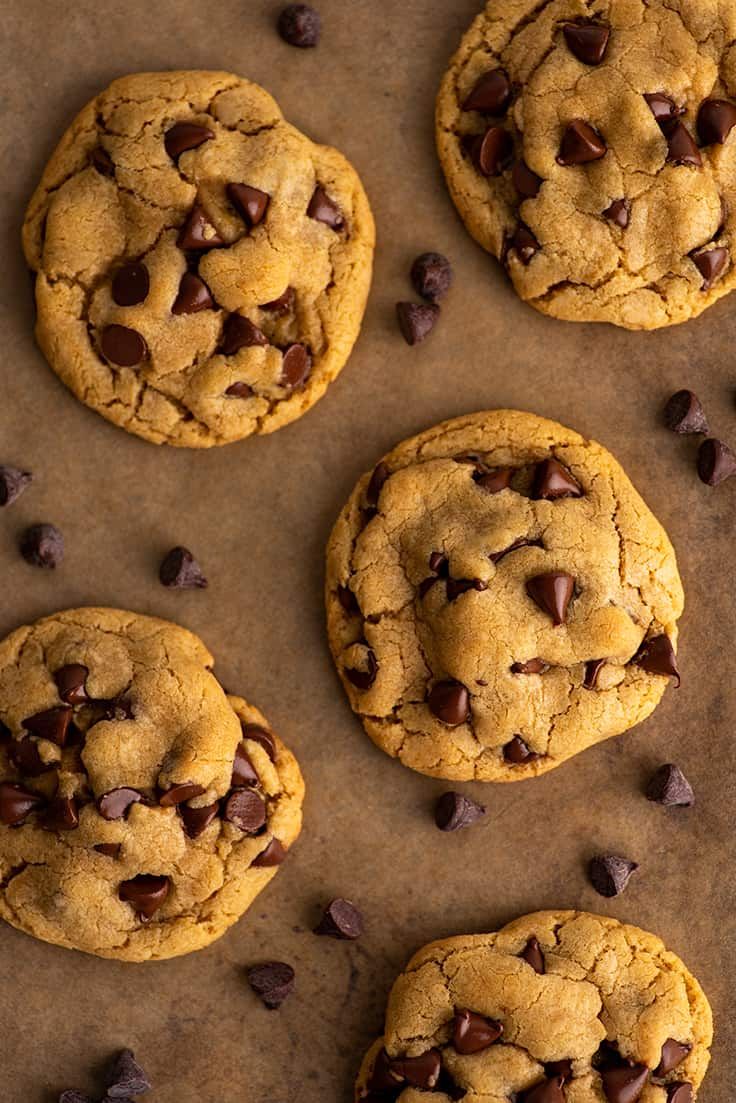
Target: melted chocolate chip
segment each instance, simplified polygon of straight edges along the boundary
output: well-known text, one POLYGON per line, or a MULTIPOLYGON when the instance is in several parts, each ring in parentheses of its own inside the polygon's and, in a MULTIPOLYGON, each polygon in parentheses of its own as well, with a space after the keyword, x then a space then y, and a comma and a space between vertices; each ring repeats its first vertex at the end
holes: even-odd
POLYGON ((111 288, 112 298, 117 305, 125 307, 133 306, 144 302, 149 293, 150 281, 148 270, 145 264, 141 262, 129 263, 118 269, 113 278, 111 288))
POLYGON ((702 166, 702 159, 697 146, 692 136, 683 123, 678 121, 672 124, 666 132, 668 148, 666 161, 676 165, 686 165, 697 167, 702 166))
POLYGON ((543 547, 541 540, 533 539, 519 538, 510 545, 500 551, 489 554, 489 558, 494 564, 498 564, 501 560, 511 553, 525 547, 543 547))
POLYGON ((250 230, 262 222, 266 214, 270 201, 270 196, 259 189, 242 183, 229 183, 226 187, 226 193, 229 200, 241 216, 250 230))
POLYGON ((520 223, 517 228, 509 243, 509 251, 513 251, 522 264, 528 265, 533 257, 540 250, 540 244, 529 228, 525 225, 520 223))
POLYGON ((18 499, 31 483, 33 478, 31 473, 10 466, 0 465, 0 507, 8 506, 18 499))
POLYGON ((0 785, 0 823, 9 826, 16 826, 23 823, 28 815, 42 807, 45 802, 43 797, 19 784, 3 782, 0 785))
POLYGON ((412 1057, 400 1057, 390 1061, 390 1069, 392 1074, 409 1085, 426 1090, 432 1090, 437 1086, 442 1068, 441 1055, 439 1049, 433 1048, 420 1055, 412 1057))
POLYGON ((689 807, 696 803, 692 787, 680 769, 674 764, 669 763, 661 765, 651 778, 646 789, 646 795, 647 799, 667 807, 681 806, 689 807))
POLYGON ((280 35, 285 42, 298 48, 312 48, 317 46, 321 33, 321 18, 317 10, 307 4, 291 4, 282 9, 278 17, 277 26, 280 35))
POLYGON ((368 648, 365 655, 366 663, 366 669, 346 668, 344 672, 348 680, 358 689, 363 690, 367 690, 374 684, 379 668, 375 654, 372 649, 368 648))
POLYGON ((510 103, 512 92, 511 84, 505 71, 497 67, 481 75, 462 104, 462 111, 476 111, 482 114, 499 116, 504 114, 510 103))
POLYGON ((237 382, 232 384, 226 389, 225 394, 226 397, 233 398, 246 399, 252 397, 255 392, 248 384, 242 381, 237 382))
POLYGON ((287 855, 287 850, 279 840, 274 837, 270 841, 264 850, 256 857, 252 863, 253 867, 265 868, 276 867, 283 863, 287 855))
POLYGON ((143 361, 148 354, 147 344, 141 334, 131 328, 116 324, 111 324, 106 327, 101 334, 100 345, 102 353, 109 362, 122 367, 135 367, 143 361))
POLYGON ((200 276, 192 272, 186 271, 181 279, 177 296, 171 308, 172 314, 179 316, 191 314, 214 308, 215 304, 209 289, 200 276))
POLYGON ((504 745, 503 750, 504 759, 508 762, 517 765, 522 765, 536 760, 540 757, 538 753, 532 751, 520 735, 515 735, 511 740, 504 745))
POLYGON ((110 858, 117 859, 122 848, 122 844, 118 843, 100 843, 94 845, 94 850, 110 858))
POLYGON ((675 678, 678 688, 680 684, 680 676, 673 646, 668 636, 663 634, 645 640, 632 661, 648 673, 675 678))
POLYGON ((124 818, 131 806, 143 800, 143 795, 139 790, 129 787, 120 787, 111 790, 102 795, 97 802, 98 811, 105 820, 116 820, 124 818))
POLYGON ((580 119, 572 121, 567 127, 562 137, 557 162, 563 166, 581 165, 595 161, 604 157, 607 151, 607 147, 601 135, 588 123, 580 119))
POLYGON ((702 145, 723 144, 736 124, 736 105, 727 100, 719 99, 705 99, 699 109, 697 119, 697 130, 699 139, 702 145))
POLYGON ((683 389, 673 394, 666 404, 664 411, 664 420, 666 427, 679 434, 708 434, 709 426, 704 410, 696 394, 692 390, 683 389))
POLYGON ((44 829, 55 831, 65 831, 77 829, 79 825, 79 818, 77 801, 72 797, 56 797, 46 807, 41 818, 41 824, 44 829))
POLYGON ((47 772, 56 768, 56 762, 45 763, 41 758, 37 743, 29 736, 17 741, 11 741, 7 751, 8 756, 20 773, 26 777, 35 777, 47 772))
POLYGON ((108 152, 100 146, 96 146, 92 152, 90 158, 92 165, 99 174, 108 177, 114 176, 114 164, 108 152))
POLYGON ((513 155, 513 141, 510 133, 502 126, 496 125, 488 128, 483 135, 476 136, 472 141, 469 147, 470 156, 477 170, 485 177, 495 177, 500 175, 511 163, 513 155))
POLYGON ((144 919, 150 919, 160 908, 164 903, 168 895, 170 887, 169 877, 145 874, 141 874, 133 878, 122 882, 119 887, 118 895, 121 900, 132 905, 140 917, 144 919))
POLYGON ((562 1077, 554 1077, 542 1082, 523 1094, 521 1098, 521 1103, 565 1103, 565 1093, 563 1092, 564 1080, 562 1077))
POLYGON ((512 468, 499 468, 489 471, 475 472, 473 476, 474 482, 482 489, 489 493, 494 494, 499 493, 503 490, 509 488, 514 472, 512 468))
POLYGON ((225 244, 224 240, 220 235, 210 220, 202 204, 195 204, 181 229, 177 238, 177 245, 180 249, 188 251, 202 251, 225 244))
POLYGON ((497 1021, 483 1016, 467 1009, 456 1008, 452 1024, 452 1043, 456 1051, 464 1056, 484 1051, 501 1038, 503 1031, 503 1025, 497 1021))
POLYGON ((345 223, 344 217, 339 207, 327 194, 321 186, 317 185, 307 208, 307 217, 324 224, 334 231, 338 232, 344 229, 345 223))
POLYGON ((532 495, 533 499, 557 500, 561 498, 577 498, 583 495, 583 489, 569 470, 555 459, 550 458, 539 463, 535 470, 532 488, 532 495))
POLYGON ((692 1050, 692 1043, 680 1042, 672 1038, 670 1038, 665 1041, 662 1048, 660 1062, 653 1074, 656 1077, 665 1077, 682 1063, 692 1050))
POLYGON ((628 225, 630 217, 630 204, 627 199, 623 198, 612 202, 608 208, 603 211, 603 216, 620 228, 625 229, 628 225))
POLYGON ((216 802, 210 805, 194 808, 188 805, 179 806, 179 810, 186 834, 191 838, 198 838, 219 814, 219 804, 216 802))
POLYGON ((429 708, 433 715, 443 723, 453 727, 465 723, 470 717, 470 695, 466 687, 458 681, 450 679, 437 682, 428 693, 427 702, 429 708))
POLYGON ((87 667, 81 664, 73 663, 59 668, 54 674, 54 678, 61 700, 67 704, 73 705, 80 704, 88 700, 88 696, 85 687, 86 680, 89 672, 87 667))
POLYGON ((436 804, 434 814, 436 826, 444 832, 450 832, 468 827, 477 822, 486 814, 486 808, 462 794, 455 791, 448 791, 441 795, 436 804))
POLYGON ((293 968, 285 962, 268 962, 248 968, 246 975, 251 988, 268 1009, 278 1009, 294 988, 295 982, 295 974, 293 968))
POLYGON ((229 315, 225 323, 220 349, 221 354, 225 356, 234 356, 241 348, 258 346, 265 347, 270 343, 264 333, 252 322, 247 318, 239 314, 234 313, 229 315))
POLYGON ((440 316, 440 306, 434 303, 418 304, 407 301, 401 301, 396 303, 396 313, 399 327, 406 343, 411 346, 421 343, 431 332, 440 316))
POLYGON ((264 311, 278 315, 283 315, 293 310, 295 302, 296 294, 293 287, 287 287, 285 291, 277 298, 260 306, 264 311))
POLYGON ((246 835, 257 835, 266 823, 266 804, 262 797, 251 788, 234 789, 225 801, 223 811, 223 818, 234 825, 246 835))
POLYGON ((360 615, 360 607, 354 593, 348 586, 338 585, 336 593, 341 606, 346 613, 350 615, 360 615))
POLYGON ((604 1094, 609 1103, 637 1103, 649 1078, 649 1069, 643 1064, 631 1064, 601 1070, 601 1077, 604 1094))
POLYGON ((519 160, 515 162, 512 171, 512 181, 517 191, 522 198, 533 198, 537 196, 543 182, 542 178, 540 177, 530 169, 524 160, 519 160))
POLYGON ((241 724, 242 733, 244 738, 258 743, 266 752, 271 761, 275 761, 276 757, 276 746, 273 735, 261 726, 252 724, 241 724))
POLYGON ((244 743, 242 741, 236 749, 234 759, 230 785, 233 788, 253 786, 259 784, 259 777, 253 766, 249 757, 244 743))
POLYGON ((539 942, 536 936, 532 936, 527 942, 523 950, 520 955, 533 969, 538 975, 545 975, 546 969, 544 955, 539 942))
POLYGON ((606 659, 594 659, 586 662, 583 683, 584 688, 591 690, 596 687, 600 671, 606 663, 606 659))
POLYGON ((684 113, 684 107, 680 107, 669 97, 662 93, 647 93, 644 97, 657 123, 665 133, 676 119, 684 113))
POLYGON ((602 24, 587 20, 576 23, 568 23, 563 26, 563 32, 566 44, 576 58, 589 66, 595 66, 601 63, 605 55, 610 36, 610 28, 602 24))
POLYGON ((616 855, 600 855, 592 858, 588 869, 590 881, 594 889, 602 896, 609 898, 618 896, 625 890, 632 875, 638 868, 638 864, 624 857, 616 855))
POLYGON ((208 584, 199 564, 190 551, 184 547, 178 546, 171 549, 162 560, 159 570, 159 580, 165 587, 173 589, 191 589, 206 588, 208 584))
POLYGON ((527 581, 526 586, 527 593, 542 611, 547 613, 552 617, 553 625, 557 627, 565 623, 569 604, 573 595, 575 581, 573 577, 565 572, 555 571, 532 577, 527 581))
POLYGON ((310 375, 312 367, 312 357, 306 346, 300 343, 292 343, 283 351, 283 355, 280 384, 289 390, 294 390, 304 385, 310 375))
POLYGON ((446 594, 449 602, 455 601, 458 597, 467 592, 473 590, 477 592, 481 592, 487 590, 487 584, 482 580, 478 578, 472 579, 456 579, 448 578, 446 584, 446 594))
POLYGON ((417 293, 426 300, 432 303, 436 303, 446 295, 451 286, 453 278, 452 266, 446 257, 436 252, 427 252, 417 257, 412 264, 410 275, 412 283, 417 293))
POLYGON ((203 794, 205 790, 203 786, 199 784, 191 782, 175 784, 160 794, 159 799, 160 806, 165 807, 172 807, 178 805, 203 794))
POLYGON ((180 122, 173 125, 166 133, 164 137, 164 144, 166 151, 171 158, 175 160, 184 152, 198 147, 205 142, 214 138, 214 133, 208 128, 199 124, 187 122, 180 122))
POLYGON ((356 940, 364 933, 364 921, 362 915, 356 906, 350 901, 343 898, 336 898, 326 908, 320 921, 314 929, 315 934, 334 938, 340 940, 356 940))
POLYGON ((517 674, 531 675, 536 674, 544 674, 549 668, 549 664, 540 658, 535 658, 522 662, 514 662, 510 668, 512 673, 517 674))
POLYGON ((667 1085, 667 1103, 692 1103, 694 1097, 692 1085, 688 1082, 681 1082, 673 1082, 667 1085))
POLYGON ((70 724, 72 717, 72 709, 68 704, 39 712, 21 721, 24 729, 39 737, 53 742, 62 747, 66 744, 70 724))
POLYGON ((708 246, 690 253, 690 257, 703 278, 700 290, 707 291, 717 282, 727 269, 729 261, 729 253, 726 247, 712 247, 708 246))

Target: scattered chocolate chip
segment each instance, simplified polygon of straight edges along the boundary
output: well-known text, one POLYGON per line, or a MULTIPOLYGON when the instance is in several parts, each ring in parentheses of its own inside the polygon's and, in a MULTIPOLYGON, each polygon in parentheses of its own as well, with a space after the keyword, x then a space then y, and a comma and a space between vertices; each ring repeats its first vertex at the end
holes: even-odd
POLYGON ((557 162, 563 166, 569 166, 585 164, 601 159, 607 151, 607 147, 601 135, 589 124, 583 120, 578 119, 572 121, 567 127, 562 137, 557 162))
POLYGON ((145 264, 141 262, 133 262, 125 265, 117 270, 112 280, 111 289, 112 298, 117 305, 125 307, 133 306, 144 302, 149 292, 150 282, 148 270, 145 264))
POLYGON ((122 844, 118 843, 99 843, 94 846, 94 849, 105 856, 115 859, 119 857, 120 852, 122 848, 122 844))
POLYGON ((186 271, 181 279, 177 296, 170 311, 175 315, 187 315, 214 308, 215 304, 209 289, 200 276, 192 272, 186 271))
POLYGON ((434 327, 440 315, 440 307, 436 304, 417 304, 407 301, 401 301, 396 303, 396 311, 399 327, 406 343, 411 346, 421 343, 430 333, 434 327))
POLYGON ((208 217, 204 207, 200 204, 195 204, 180 231, 177 240, 177 245, 181 250, 200 251, 223 245, 224 241, 208 217))
POLYGON ((262 829, 266 822, 266 804, 262 797, 251 788, 234 789, 224 802, 223 818, 235 826, 247 835, 256 835, 262 829))
POLYGON ((252 867, 267 868, 278 866, 283 863, 287 855, 287 850, 279 840, 274 837, 270 841, 264 850, 256 857, 252 863, 252 867))
POLYGON ((255 392, 248 384, 242 381, 239 381, 232 384, 225 390, 225 397, 245 399, 252 397, 255 392))
POLYGON ((693 252, 689 255, 703 278, 701 290, 709 290, 724 273, 728 265, 729 256, 728 249, 724 247, 706 247, 693 252))
POLYGON ((640 1097, 649 1077, 649 1070, 646 1065, 640 1064, 626 1065, 602 1069, 600 1074, 604 1093, 609 1103, 635 1103, 640 1097))
POLYGON ((254 992, 262 1001, 268 1009, 278 1009, 294 988, 295 982, 295 974, 293 968, 285 962, 268 962, 258 965, 249 967, 246 973, 249 984, 254 992))
POLYGON ((664 1077, 682 1063, 692 1050, 692 1044, 680 1042, 672 1038, 670 1038, 665 1041, 662 1048, 660 1062, 653 1074, 656 1077, 664 1077))
POLYGON ((0 465, 0 507, 11 505, 22 494, 32 481, 32 473, 8 466, 0 465))
POLYGON ((467 1009, 456 1008, 452 1024, 452 1043, 455 1049, 459 1054, 468 1055, 483 1051, 499 1040, 503 1032, 503 1025, 499 1022, 485 1017, 467 1009))
POLYGON ((39 794, 29 790, 16 783, 2 782, 0 786, 0 823, 9 826, 15 826, 21 824, 31 812, 36 811, 45 803, 43 797, 39 794))
POLYGON ((133 878, 120 883, 118 894, 120 899, 131 904, 139 915, 145 919, 150 919, 166 900, 170 887, 169 877, 145 874, 141 874, 133 878))
POLYGON ((460 682, 450 679, 437 682, 429 692, 427 700, 428 706, 433 715, 442 722, 450 726, 457 726, 467 721, 470 716, 470 695, 466 687, 460 682))
POLYGON ((55 797, 44 810, 41 819, 42 826, 47 830, 62 831, 73 830, 79 827, 79 818, 77 802, 73 797, 55 797))
POLYGON ((603 211, 603 216, 620 228, 625 229, 628 225, 630 217, 630 204, 627 199, 623 198, 612 202, 608 208, 603 211))
POLYGON ((339 207, 327 194, 321 186, 317 185, 307 208, 307 216, 316 221, 323 223, 333 230, 338 232, 344 229, 345 223, 344 217, 339 207))
POLYGON ((208 140, 213 139, 215 135, 210 129, 199 124, 185 122, 181 122, 173 125, 166 133, 164 137, 164 144, 166 151, 171 158, 175 160, 184 152, 198 147, 208 140))
POLYGON ((12 740, 7 750, 8 756, 21 774, 27 777, 35 777, 56 768, 56 763, 45 763, 40 756, 37 743, 29 736, 16 741, 12 740))
POLYGON ((699 109, 697 119, 697 130, 699 139, 702 145, 723 144, 736 124, 736 105, 727 100, 717 99, 705 99, 699 109))
POLYGON ((401 1057, 390 1061, 390 1070, 392 1074, 410 1085, 421 1089, 430 1090, 436 1087, 440 1076, 442 1066, 440 1050, 433 1048, 420 1055, 412 1057, 401 1057))
POLYGON ((300 48, 312 48, 317 46, 320 38, 321 30, 321 18, 317 10, 307 4, 292 4, 287 6, 280 12, 277 23, 279 33, 283 40, 293 46, 300 48))
POLYGON ((508 762, 517 765, 526 764, 539 758, 539 754, 531 750, 520 735, 515 735, 511 740, 504 745, 503 750, 504 759, 508 762))
POLYGON ((678 688, 681 680, 673 647, 668 635, 663 634, 644 640, 639 650, 632 661, 649 673, 675 678, 678 688))
POLYGON ((199 564, 190 551, 184 547, 178 546, 171 549, 162 560, 159 570, 159 580, 166 588, 183 589, 207 588, 208 583, 199 564))
POLYGON ((251 229, 262 222, 266 214, 270 201, 270 196, 261 190, 242 183, 229 183, 226 187, 226 193, 230 201, 246 223, 247 227, 251 229))
POLYGON ((535 658, 522 662, 514 662, 511 667, 511 672, 515 674, 521 674, 528 675, 545 673, 549 668, 549 664, 540 658, 535 658))
POLYGON ((715 438, 709 438, 702 442, 698 451, 697 462, 697 469, 700 480, 710 486, 716 487, 725 480, 736 475, 736 455, 726 443, 715 438))
POLYGON ((73 705, 82 703, 88 700, 88 696, 85 687, 86 680, 89 673, 88 668, 82 664, 72 663, 59 668, 53 675, 61 700, 67 704, 73 705))
POLYGON ((90 156, 91 163, 97 172, 104 176, 109 177, 114 176, 114 164, 111 157, 103 147, 97 145, 93 150, 90 156))
POLYGON ((678 121, 673 124, 666 132, 668 148, 666 161, 676 165, 690 165, 699 168, 702 164, 702 159, 697 146, 692 136, 683 123, 678 121))
POLYGON ((364 923, 362 915, 355 905, 350 901, 343 898, 336 898, 326 908, 320 921, 314 929, 314 933, 321 936, 326 936, 341 940, 355 941, 364 933, 364 923))
POLYGON ((693 1099, 693 1090, 692 1085, 688 1082, 673 1082, 667 1085, 667 1103, 692 1103, 693 1099))
POLYGON ((535 254, 539 251, 540 247, 538 240, 525 224, 520 223, 517 227, 509 243, 509 251, 513 251, 522 264, 528 265, 535 254))
POLYGON ((130 807, 134 804, 143 801, 143 795, 139 790, 129 787, 120 787, 111 790, 100 796, 97 802, 97 807, 100 814, 105 820, 116 820, 124 818, 130 807))
POLYGON ((172 807, 178 805, 203 794, 205 789, 202 785, 191 782, 175 784, 160 794, 159 799, 160 806, 165 807, 172 807))
POLYGON ((233 356, 243 347, 268 346, 269 342, 267 337, 256 325, 243 315, 231 313, 225 322, 220 349, 221 354, 225 356, 233 356))
POLYGON ((431 303, 435 303, 444 297, 450 289, 453 279, 453 271, 450 261, 444 256, 435 252, 428 252, 422 254, 415 259, 412 265, 410 274, 412 283, 417 293, 423 298, 431 303))
POLYGON ((312 357, 306 346, 300 343, 291 343, 283 352, 283 356, 280 380, 281 385, 288 389, 293 390, 303 385, 309 377, 312 367, 312 357))
POLYGON ((532 936, 527 942, 524 949, 520 955, 534 970, 537 974, 544 975, 546 971, 544 955, 539 942, 536 936, 532 936))
POLYGON ((195 808, 185 804, 178 807, 178 811, 181 816, 186 834, 191 838, 196 838, 200 836, 217 816, 219 811, 219 804, 216 802, 210 805, 195 808))
POLYGON ((131 1097, 144 1094, 151 1090, 152 1085, 141 1066, 135 1059, 133 1052, 129 1049, 123 1049, 113 1060, 107 1074, 107 1100, 119 1100, 123 1103, 130 1103, 131 1097))
POLYGON ((39 737, 53 742, 63 747, 67 740, 70 722, 72 718, 72 709, 68 704, 42 711, 29 717, 21 722, 24 729, 39 737))
POLYGON ((678 117, 684 114, 685 108, 677 105, 674 100, 662 93, 647 93, 644 97, 658 125, 666 132, 678 117))
POLYGON ((62 534, 56 526, 46 523, 41 523, 30 526, 21 535, 19 546, 22 556, 29 564, 49 569, 54 569, 62 563, 64 556, 64 542, 62 534))
POLYGON ((695 802, 694 793, 692 787, 680 769, 674 763, 661 765, 651 778, 646 789, 646 795, 648 800, 670 807, 675 806, 691 807, 695 802))
POLYGON ((257 785, 259 781, 259 777, 255 770, 247 753, 244 743, 241 742, 236 749, 231 779, 231 787, 236 788, 257 785))
POLYGON ((540 177, 530 169, 524 160, 517 160, 514 165, 512 171, 512 182, 517 191, 522 198, 533 198, 537 196, 543 182, 542 178, 540 177))
POLYGON ((375 653, 369 648, 366 652, 366 665, 367 669, 363 670, 355 668, 345 668, 345 675, 351 683, 357 688, 361 690, 367 690, 374 684, 379 668, 375 653))
POLYGON ((372 474, 366 490, 366 502, 371 507, 377 506, 381 490, 391 473, 386 463, 382 461, 376 467, 372 474))
POLYGON ((594 66, 601 63, 605 55, 610 36, 610 27, 591 21, 582 21, 578 23, 568 23, 563 26, 563 32, 566 44, 576 58, 587 65, 594 66))
POLYGON ((102 353, 109 362, 122 367, 135 367, 145 359, 148 353, 146 341, 141 334, 131 328, 116 324, 110 324, 101 332, 100 345, 102 353))
POLYGON ((271 761, 274 761, 276 757, 276 746, 272 734, 260 726, 256 725, 249 725, 241 724, 242 733, 244 738, 252 740, 263 747, 271 761))
POLYGON ((569 603, 573 595, 575 581, 573 577, 565 572, 555 571, 535 576, 529 579, 526 584, 526 589, 528 594, 541 610, 551 615, 555 628, 565 623, 569 603))
POLYGON ((338 585, 336 593, 341 606, 346 613, 350 615, 356 615, 360 614, 360 607, 354 593, 348 586, 338 585))
POLYGON ((535 470, 531 496, 536 499, 555 500, 568 497, 577 498, 583 495, 582 488, 570 471, 555 459, 551 458, 539 463, 535 470))
POLYGON ((565 1103, 565 1095, 563 1091, 563 1087, 565 1082, 562 1077, 554 1077, 540 1083, 522 1094, 520 1103, 565 1103))
POLYGON ((664 421, 666 426, 674 432, 682 434, 708 434, 709 428, 706 416, 700 401, 695 393, 690 390, 684 389, 673 394, 666 404, 664 410, 664 421))
POLYGON ((589 863, 589 879, 594 889, 602 896, 609 898, 617 896, 623 892, 627 886, 633 872, 638 869, 638 863, 631 861, 624 857, 613 855, 594 856, 589 863))
POLYGON ((462 104, 462 111, 477 111, 483 114, 499 116, 505 112, 511 100, 512 90, 510 81, 505 71, 497 67, 481 75, 462 104))
POLYGON ((583 687, 591 690, 596 687, 600 671, 606 663, 606 659, 594 659, 586 662, 583 683, 583 687))
POLYGON ((491 471, 478 472, 474 473, 473 478, 474 482, 482 489, 489 493, 494 494, 499 493, 510 486, 511 480, 514 473, 513 468, 498 468, 491 471))
POLYGON ((448 791, 441 795, 435 806, 434 817, 436 825, 442 831, 449 832, 468 827, 480 820, 486 813, 485 807, 456 791, 448 791))
POLYGON ((296 294, 293 287, 287 287, 285 291, 277 298, 269 302, 262 305, 261 309, 270 313, 280 315, 290 312, 294 307, 296 294))
POLYGON ((482 580, 478 578, 470 579, 456 579, 448 578, 446 584, 446 593, 448 601, 453 602, 461 595, 471 590, 481 592, 487 590, 487 584, 482 580))
POLYGON ((478 171, 485 177, 494 177, 500 175, 511 163, 513 152, 513 142, 510 132, 500 125, 496 125, 488 128, 482 136, 476 136, 470 147, 470 155, 478 171))

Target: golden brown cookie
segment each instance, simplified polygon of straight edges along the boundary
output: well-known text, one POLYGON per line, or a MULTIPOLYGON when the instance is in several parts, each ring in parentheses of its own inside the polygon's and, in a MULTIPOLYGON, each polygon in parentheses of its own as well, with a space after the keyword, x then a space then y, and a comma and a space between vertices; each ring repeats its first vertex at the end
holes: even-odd
POLYGON ((587 747, 638 724, 657 706, 672 676, 679 682, 674 651, 683 598, 674 552, 668 538, 612 456, 596 442, 533 414, 502 410, 468 415, 439 425, 399 445, 359 481, 335 526, 328 546, 326 591, 329 643, 350 702, 373 741, 413 769, 442 778, 513 781, 544 773, 587 747))
POLYGON ((384 1034, 367 1053, 356 1086, 355 1103, 420 1103, 428 1089, 436 1103, 462 1099, 493 1103, 694 1103, 708 1066, 713 1032, 710 1006, 698 982, 656 936, 613 919, 572 911, 534 913, 509 924, 496 934, 459 936, 432 943, 418 952, 395 983, 389 998, 384 1034))
POLYGON ((0 644, 0 916, 17 928, 45 941, 107 957, 131 961, 167 958, 207 946, 236 921, 273 876, 300 832, 304 785, 295 759, 266 723, 261 713, 240 697, 227 695, 211 672, 213 658, 199 639, 185 629, 158 619, 110 609, 88 608, 62 612, 14 632, 0 644))
POLYGON ((472 236, 505 264, 518 295, 542 312, 564 320, 609 322, 631 329, 654 329, 694 317, 736 286, 732 239, 736 225, 736 92, 736 4, 670 4, 660 0, 489 0, 463 39, 443 81, 437 101, 437 137, 439 153, 453 199, 472 236))
POLYGON ((23 237, 27 261, 36 275, 37 339, 51 366, 77 397, 111 421, 155 443, 205 447, 275 430, 301 416, 319 399, 344 366, 360 328, 371 277, 374 230, 369 204, 353 167, 336 150, 315 144, 285 121, 274 99, 259 86, 225 72, 142 73, 116 80, 77 116, 52 156, 27 211, 23 237))

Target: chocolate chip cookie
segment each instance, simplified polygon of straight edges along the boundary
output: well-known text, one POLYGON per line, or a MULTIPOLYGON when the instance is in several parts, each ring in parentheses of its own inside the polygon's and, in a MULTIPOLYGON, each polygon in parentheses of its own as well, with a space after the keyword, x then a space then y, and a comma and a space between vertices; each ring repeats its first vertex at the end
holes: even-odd
POLYGON ((14 632, 0 644, 0 918, 39 939, 106 957, 139 962, 187 953, 211 943, 235 922, 274 875, 300 831, 303 784, 297 763, 258 710, 239 697, 226 694, 211 671, 213 659, 196 635, 164 621, 119 610, 88 608, 62 612, 14 632))
POLYGON ((442 778, 511 781, 547 772, 580 751, 643 720, 656 706, 670 681, 680 682, 674 653, 683 595, 673 549, 666 535, 612 456, 603 447, 556 423, 525 413, 501 410, 451 420, 400 444, 359 481, 335 526, 328 546, 326 594, 330 646, 345 689, 368 734, 381 748, 416 770, 442 778))
POLYGON ((449 938, 426 946, 416 954, 394 985, 389 999, 384 1034, 367 1053, 357 1083, 355 1103, 418 1103, 428 1089, 437 1101, 476 1099, 496 1103, 694 1103, 709 1062, 712 1028, 711 1010, 701 987, 682 962, 656 936, 609 918, 578 912, 539 912, 517 920, 495 934, 449 938))
POLYGON ((669 4, 664 0, 523 0, 512 4, 490 0, 464 38, 443 81, 437 103, 437 137, 439 153, 453 199, 471 234, 504 264, 519 296, 542 312, 566 320, 610 322, 630 329, 653 329, 694 318, 736 285, 732 240, 736 225, 736 68, 733 53, 736 13, 731 5, 669 4))
POLYGON ((143 73, 116 80, 78 115, 55 150, 29 206, 23 232, 25 255, 36 277, 37 339, 51 366, 78 398, 116 424, 155 443, 204 448, 277 429, 307 412, 341 371, 359 331, 371 277, 374 229, 368 201, 353 167, 335 149, 315 144, 286 122, 271 95, 253 83, 224 72, 143 73))

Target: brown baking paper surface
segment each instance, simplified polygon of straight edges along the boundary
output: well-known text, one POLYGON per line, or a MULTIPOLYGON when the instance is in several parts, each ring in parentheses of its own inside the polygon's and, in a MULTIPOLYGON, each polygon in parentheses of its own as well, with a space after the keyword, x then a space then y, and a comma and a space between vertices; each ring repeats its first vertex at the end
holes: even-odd
POLYGON ((131 1045, 155 1082, 151 1103, 337 1103, 348 1100, 362 1054, 380 1030, 390 983, 411 954, 428 940, 459 932, 486 931, 537 908, 568 907, 601 911, 657 932, 700 979, 713 1005, 718 1033, 701 1103, 726 1103, 736 1081, 736 1023, 732 995, 736 935, 732 870, 736 710, 732 668, 736 617, 733 544, 736 480, 711 491, 694 474, 695 443, 660 428, 660 406, 683 385, 698 390, 716 432, 736 443, 733 354, 736 337, 736 295, 684 326, 646 334, 546 319, 518 301, 498 266, 465 234, 446 192, 433 148, 433 103, 440 76, 480 0, 318 0, 325 28, 320 48, 301 52, 283 44, 272 28, 278 2, 221 0, 215 3, 3 0, 0 49, 3 261, 0 462, 26 465, 36 476, 32 489, 0 515, 1 633, 59 609, 86 604, 112 605, 170 618, 199 633, 214 653, 220 680, 257 704, 300 758, 308 787, 304 833, 280 873, 236 927, 207 950, 159 964, 125 965, 54 948, 0 925, 0 1098, 3 1103, 51 1103, 63 1087, 100 1090, 96 1072, 112 1050, 131 1045), (323 551, 332 523, 357 478, 396 442, 445 418, 497 405, 533 410, 596 437, 612 450, 674 540, 687 595, 681 638, 682 689, 670 689, 653 717, 629 734, 595 747, 539 780, 504 786, 461 786, 489 807, 484 824, 445 836, 433 827, 432 802, 448 785, 412 773, 373 747, 349 709, 327 653, 322 600, 323 551), (122 432, 76 401, 49 370, 33 342, 31 296, 18 239, 24 208, 55 142, 82 104, 119 74, 163 67, 228 69, 266 85, 293 124, 346 152, 361 173, 376 215, 379 239, 373 292, 359 343, 347 368, 314 410, 286 430, 204 453, 156 447, 122 432), (412 296, 407 274, 413 256, 430 248, 450 255, 457 279, 435 331, 421 348, 407 348, 397 333, 393 303, 412 296), (66 562, 55 574, 26 566, 16 550, 19 531, 40 519, 58 524, 67 538, 66 562), (245 965, 274 958, 294 964, 297 988, 278 1013, 265 1010, 244 982, 245 965), (606 903, 587 885, 585 862, 595 850, 621 852, 642 864, 623 897, 606 903), (698 803, 693 810, 665 810, 646 801, 641 791, 653 767, 676 760, 694 785, 698 803), (208 591, 169 593, 156 581, 160 555, 178 542, 193 548, 211 581, 208 591), (363 909, 368 930, 355 945, 313 936, 321 905, 335 895, 349 896, 363 909))

